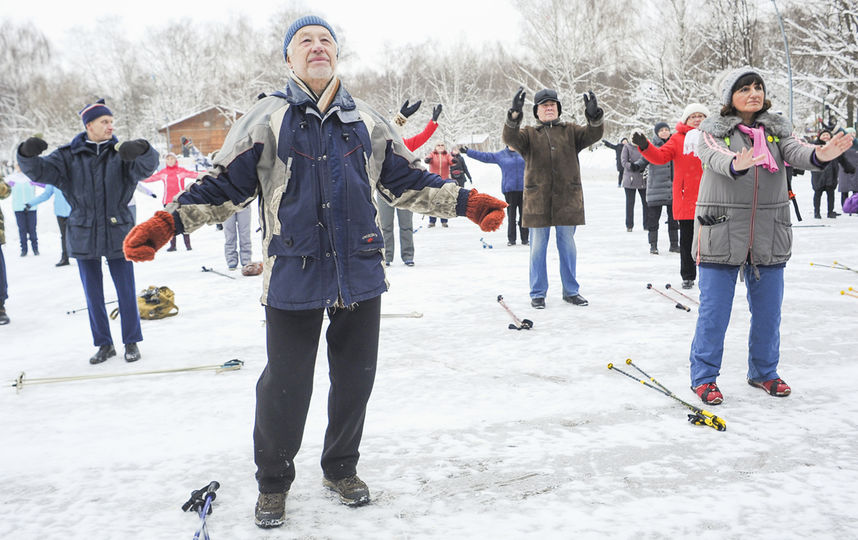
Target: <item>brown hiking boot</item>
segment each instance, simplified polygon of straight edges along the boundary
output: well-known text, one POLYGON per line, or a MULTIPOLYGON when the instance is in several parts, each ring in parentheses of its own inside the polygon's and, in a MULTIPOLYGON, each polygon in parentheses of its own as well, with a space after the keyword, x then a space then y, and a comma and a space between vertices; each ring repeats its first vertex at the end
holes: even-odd
POLYGON ((342 479, 334 480, 323 478, 323 485, 338 494, 341 502, 348 506, 361 506, 370 503, 370 494, 367 486, 356 474, 342 479))
POLYGON ((285 521, 285 501, 289 491, 278 493, 259 493, 255 509, 255 524, 261 528, 272 528, 281 526, 285 521))

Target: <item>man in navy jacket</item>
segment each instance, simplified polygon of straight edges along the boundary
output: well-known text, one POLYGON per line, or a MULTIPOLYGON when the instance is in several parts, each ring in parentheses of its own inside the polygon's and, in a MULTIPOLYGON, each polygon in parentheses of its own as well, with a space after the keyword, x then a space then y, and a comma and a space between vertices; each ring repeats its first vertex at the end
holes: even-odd
POLYGON ((492 153, 482 152, 463 146, 459 151, 472 158, 485 163, 493 163, 499 166, 502 174, 501 183, 501 189, 507 203, 508 229, 508 246, 516 245, 516 224, 520 227, 521 245, 528 245, 528 228, 521 226, 525 162, 521 155, 507 145, 503 150, 492 153))
POLYGON ((102 99, 79 112, 85 129, 68 144, 60 147, 46 157, 38 157, 48 146, 41 138, 31 137, 18 147, 18 161, 25 174, 44 183, 54 185, 64 193, 71 207, 67 225, 69 256, 76 258, 86 298, 93 343, 100 349, 89 360, 91 364, 98 364, 116 355, 104 301, 102 266, 101 258, 105 257, 117 294, 126 362, 138 361, 141 356, 137 344, 142 338, 133 266, 124 256, 122 247, 124 238, 134 225, 134 220, 128 205, 139 181, 151 174, 158 164, 158 154, 144 138, 120 143, 113 133, 113 115, 102 99))
POLYGON ((387 288, 384 266, 384 245, 377 221, 374 190, 393 206, 442 217, 466 216, 487 231, 499 228, 506 204, 492 197, 462 188, 426 171, 384 117, 347 93, 335 73, 339 43, 331 26, 317 15, 297 19, 287 30, 283 53, 292 73, 284 90, 262 98, 231 128, 210 172, 149 220, 135 227, 125 240, 126 257, 136 261, 149 260, 173 235, 220 222, 258 199, 263 232, 263 295, 266 317, 268 362, 258 382, 254 442, 259 492, 254 519, 260 528, 281 526, 285 519, 285 499, 295 476, 294 459, 300 447, 312 391, 314 367, 325 310, 330 320, 326 334, 331 386, 328 401, 328 423, 321 460, 324 486, 337 493, 342 503, 355 507, 370 502, 369 489, 356 473, 367 402, 374 382, 378 349, 381 295, 387 288))

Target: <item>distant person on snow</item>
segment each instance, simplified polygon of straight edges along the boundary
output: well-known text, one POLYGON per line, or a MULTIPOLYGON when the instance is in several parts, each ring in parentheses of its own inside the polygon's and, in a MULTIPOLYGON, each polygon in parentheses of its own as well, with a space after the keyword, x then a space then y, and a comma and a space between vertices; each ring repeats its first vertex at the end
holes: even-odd
POLYGON ((104 301, 102 257, 106 258, 108 267, 117 293, 126 362, 138 361, 141 357, 137 343, 142 340, 133 264, 123 256, 123 239, 133 226, 133 217, 128 206, 139 181, 152 173, 158 162, 158 154, 145 139, 136 139, 120 143, 113 133, 113 115, 102 99, 85 107, 79 114, 85 129, 68 144, 58 148, 46 157, 38 157, 49 146, 41 138, 31 137, 18 146, 18 160, 24 172, 62 190, 71 206, 68 227, 69 256, 76 258, 86 298, 93 343, 99 350, 88 360, 92 364, 99 364, 116 355, 104 301))
POLYGON ((504 202, 473 190, 465 190, 425 170, 405 146, 400 135, 384 117, 347 92, 335 73, 339 43, 331 25, 312 14, 290 24, 284 40, 284 55, 291 72, 285 89, 257 101, 232 127, 209 172, 149 220, 132 229, 125 242, 125 256, 134 261, 153 260, 156 251, 174 235, 220 221, 260 199, 264 261, 262 302, 266 313, 268 362, 258 381, 254 446, 259 491, 254 522, 262 528, 281 526, 285 520, 285 500, 296 474, 294 459, 301 445, 313 384, 314 368, 325 311, 329 320, 327 328, 329 376, 328 423, 321 460, 324 486, 337 493, 342 503, 355 507, 370 502, 369 489, 356 473, 367 403, 372 389, 377 365, 381 294, 387 289, 381 233, 377 225, 373 190, 377 190, 394 206, 445 217, 466 216, 486 231, 496 230, 502 223, 504 202))
POLYGON ((616 144, 611 143, 606 139, 601 140, 605 146, 615 151, 616 166, 618 173, 618 188, 622 187, 622 183, 624 171, 621 160, 621 156, 624 145, 629 143, 628 139, 624 137, 616 144))
POLYGON ((61 235, 61 259, 55 266, 59 267, 69 265, 69 260, 67 246, 67 225, 68 217, 71 212, 71 207, 62 192, 55 186, 47 184, 43 193, 30 200, 28 204, 31 208, 35 208, 41 203, 54 196, 54 210, 61 235))
POLYGON ((37 212, 31 208, 29 201, 35 197, 35 185, 29 177, 21 171, 19 164, 15 163, 15 171, 5 179, 12 189, 12 206, 16 219, 21 249, 20 256, 24 258, 28 253, 28 239, 34 255, 39 256, 39 247, 37 231, 37 212))
POLYGON ((563 300, 577 306, 587 306, 588 302, 580 293, 576 273, 577 253, 574 238, 577 226, 585 224, 584 202, 578 153, 599 140, 603 133, 604 114, 592 92, 584 95, 586 126, 561 121, 562 106, 554 89, 539 90, 534 97, 533 113, 538 125, 520 128, 526 92, 520 86, 513 99, 503 129, 503 141, 523 157, 525 164, 522 225, 529 228, 530 252, 530 268, 529 273, 531 306, 537 309, 544 309, 548 285, 546 257, 551 227, 555 229, 559 258, 563 300))
MULTIPOLYGON (((185 189, 185 184, 188 179, 195 179, 199 173, 182 168, 178 164, 177 156, 171 152, 165 156, 165 167, 151 176, 141 181, 147 183, 159 181, 163 183, 163 191, 162 204, 165 206, 174 199, 177 194, 185 189)), ((187 250, 191 250, 190 235, 183 233, 183 239, 187 250)), ((176 238, 172 237, 168 251, 176 251, 176 238)))
MULTIPOLYGON (((5 325, 11 323, 6 311, 5 302, 8 297, 8 289, 5 260, 2 249, 2 245, 5 244, 5 223, 2 209, 0 209, 0 325, 5 325)), ((4 178, 0 175, 0 200, 8 198, 11 193, 11 187, 5 182, 4 178)))
MULTIPOLYGON (((446 180, 450 180, 450 166, 452 163, 452 155, 448 153, 444 142, 440 142, 435 145, 434 150, 424 158, 424 162, 428 164, 430 172, 437 175, 446 180)), ((428 227, 431 228, 436 226, 437 217, 433 215, 429 219, 428 227)), ((448 219, 441 217, 441 226, 445 228, 448 227, 448 219)))
MULTIPOLYGON (((409 267, 414 266, 413 213, 406 208, 393 208, 379 192, 376 198, 385 250, 385 266, 391 266, 395 253, 395 236, 393 230, 395 213, 399 226, 400 254, 404 264, 409 267)), ((423 145, 432 135, 438 127, 438 119, 442 110, 442 105, 438 104, 433 109, 432 116, 422 132, 410 138, 403 139, 405 146, 413 152, 423 145)), ((403 128, 409 118, 418 110, 423 101, 419 100, 412 105, 406 99, 394 119, 394 124, 399 128, 403 128)))
MULTIPOLYGON (((673 219, 672 204, 673 178, 673 162, 659 165, 649 164, 646 182, 646 201, 647 213, 644 225, 648 233, 648 239, 651 254, 658 255, 658 232, 661 220, 662 208, 666 209, 669 241, 670 245, 669 252, 680 252, 678 237, 679 224, 673 219)), ((665 122, 657 122, 654 127, 654 132, 653 146, 662 147, 671 137, 670 126, 665 122)))
POLYGON ((468 170, 464 155, 458 150, 451 151, 452 160, 450 168, 450 173, 451 179, 455 181, 460 187, 464 187, 467 180, 473 184, 472 178, 468 170))
POLYGON ((507 203, 508 246, 514 246, 516 242, 516 226, 519 227, 522 245, 528 245, 528 229, 522 225, 522 203, 523 199, 525 163, 523 157, 514 150, 507 146, 502 150, 493 153, 481 152, 464 146, 460 148, 460 152, 478 161, 486 163, 493 163, 499 166, 501 170, 501 189, 507 203))

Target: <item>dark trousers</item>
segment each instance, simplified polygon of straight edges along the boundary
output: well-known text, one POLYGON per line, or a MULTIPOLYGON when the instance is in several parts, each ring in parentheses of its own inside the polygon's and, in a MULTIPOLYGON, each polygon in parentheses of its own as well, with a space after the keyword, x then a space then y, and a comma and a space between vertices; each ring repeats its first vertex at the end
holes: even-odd
POLYGON ((511 191, 503 194, 508 205, 507 210, 508 220, 507 218, 508 228, 508 241, 514 244, 516 241, 516 225, 520 230, 521 242, 525 245, 528 241, 528 229, 521 226, 523 203, 523 191, 511 191))
POLYGON ((620 187, 622 186, 622 182, 624 171, 624 169, 620 168, 618 170, 618 187, 620 187))
MULTIPOLYGON (((122 340, 124 344, 135 343, 143 340, 137 303, 133 264, 123 258, 107 259, 109 271, 116 290, 121 323, 122 340)), ((113 344, 104 298, 102 265, 101 258, 96 259, 77 259, 78 267, 85 294, 94 346, 113 344)))
POLYGON ((834 195, 835 187, 826 187, 824 188, 814 190, 813 205, 814 203, 814 212, 815 216, 820 214, 821 198, 823 193, 825 193, 827 197, 828 210, 828 214, 835 212, 834 203, 834 195))
POLYGON ((17 211, 15 212, 21 248, 22 253, 26 254, 28 251, 27 241, 28 237, 34 253, 38 251, 38 240, 36 231, 37 219, 37 214, 35 210, 17 211))
POLYGON ((66 240, 67 224, 68 218, 66 217, 57 216, 57 220, 61 235, 62 260, 68 260, 68 256, 66 240))
POLYGON ((2 245, 0 245, 0 305, 3 305, 8 297, 6 270, 5 260, 2 249, 2 245))
MULTIPOLYGON (((429 223, 433 224, 436 223, 436 222, 438 218, 434 216, 430 216, 429 221, 429 223)), ((441 223, 448 223, 448 219, 446 218, 442 218, 440 219, 441 223)))
MULTIPOLYGON (((268 362, 258 381, 254 438, 256 476, 260 493, 287 492, 295 478, 294 461, 301 444, 313 387, 313 376, 323 318, 323 309, 289 311, 266 307, 267 349, 268 362)), ((335 480, 355 475, 367 405, 374 382, 377 360, 381 296, 359 303, 354 310, 340 309, 328 312, 330 322, 326 333, 330 386, 328 397, 328 423, 321 460, 324 477, 335 480)))
POLYGON ((634 226, 634 218, 633 216, 635 200, 635 192, 637 191, 641 201, 642 209, 642 217, 641 222, 643 226, 646 222, 647 209, 646 198, 646 189, 644 188, 637 189, 631 188, 624 188, 626 199, 626 206, 625 223, 627 229, 632 229, 634 226))
POLYGON ((672 208, 671 204, 664 205, 648 205, 645 227, 648 231, 648 240, 651 245, 657 244, 658 238, 658 231, 663 207, 666 209, 669 239, 671 247, 678 244, 678 235, 679 225, 677 221, 673 219, 672 208))
POLYGON ((680 273, 683 280, 695 280, 697 275, 697 267, 692 253, 694 229, 694 219, 677 220, 679 225, 680 247, 680 254, 681 266, 680 273))

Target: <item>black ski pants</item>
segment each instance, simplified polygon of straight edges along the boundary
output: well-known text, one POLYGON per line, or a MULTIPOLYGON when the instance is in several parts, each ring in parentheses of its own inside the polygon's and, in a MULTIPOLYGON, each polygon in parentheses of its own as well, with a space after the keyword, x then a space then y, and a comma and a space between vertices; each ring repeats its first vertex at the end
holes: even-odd
POLYGON ((663 206, 666 210, 670 246, 678 245, 678 235, 679 225, 677 221, 673 219, 672 208, 672 204, 668 203, 663 205, 647 205, 647 211, 645 227, 648 232, 648 240, 650 245, 657 244, 661 216, 663 206))
MULTIPOLYGON (((295 478, 294 459, 301 445, 313 387, 313 377, 323 318, 324 309, 285 311, 266 306, 267 364, 257 383, 256 417, 253 437, 257 471, 256 476, 260 493, 287 492, 295 478)), ((321 459, 321 467, 325 477, 335 481, 355 474, 367 405, 374 382, 377 360, 381 296, 360 302, 354 309, 328 310, 330 322, 326 333, 330 386, 328 397, 328 422, 321 459)))
POLYGON ((507 203, 508 229, 507 231, 509 243, 516 243, 516 226, 519 227, 522 244, 528 244, 528 229, 521 226, 521 220, 523 216, 523 191, 511 191, 503 193, 507 203))
POLYGON ((676 220, 679 224, 680 242, 680 257, 681 267, 680 272, 682 280, 695 280, 697 275, 697 269, 695 260, 692 254, 694 231, 694 219, 688 219, 686 220, 676 220))

